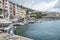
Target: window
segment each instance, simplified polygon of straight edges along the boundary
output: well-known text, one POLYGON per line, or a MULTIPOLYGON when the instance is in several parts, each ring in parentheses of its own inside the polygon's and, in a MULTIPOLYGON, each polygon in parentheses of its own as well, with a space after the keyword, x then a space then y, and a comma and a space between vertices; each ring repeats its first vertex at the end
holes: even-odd
POLYGON ((12 13, 12 10, 10 10, 10 13, 12 13))
POLYGON ((1 0, 0 2, 1 4, 1 0))
POLYGON ((13 19, 13 17, 11 13, 10 15, 10 19, 13 19))
POLYGON ((6 13, 6 17, 8 17, 8 13, 6 13))
POLYGON ((0 9, 0 14, 2 14, 2 9, 0 9))
POLYGON ((8 12, 7 8, 5 11, 6 12, 8 12))
POLYGON ((7 6, 7 3, 6 4, 7 6))
POLYGON ((12 4, 10 4, 10 7, 12 7, 12 4))
POLYGON ((12 8, 9 9, 12 10, 12 8))

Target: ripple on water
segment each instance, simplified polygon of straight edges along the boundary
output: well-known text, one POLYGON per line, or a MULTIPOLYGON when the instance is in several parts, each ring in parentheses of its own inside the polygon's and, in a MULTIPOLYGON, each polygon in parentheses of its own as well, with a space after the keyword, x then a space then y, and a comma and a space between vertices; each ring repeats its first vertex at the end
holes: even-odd
POLYGON ((15 31, 19 32, 17 34, 31 38, 37 40, 60 40, 60 20, 56 21, 44 21, 41 23, 39 23, 29 24, 23 27, 19 26, 21 27, 17 27, 19 28, 15 31))

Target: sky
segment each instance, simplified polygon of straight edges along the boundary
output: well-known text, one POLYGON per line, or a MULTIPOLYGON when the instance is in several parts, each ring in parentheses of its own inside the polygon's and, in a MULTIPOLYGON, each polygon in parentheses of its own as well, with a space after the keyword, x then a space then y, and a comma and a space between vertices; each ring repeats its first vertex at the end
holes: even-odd
POLYGON ((50 11, 56 12, 60 12, 60 0, 9 0, 20 5, 24 5, 22 6, 26 7, 39 11, 43 11, 43 12, 47 11, 52 12, 50 11))

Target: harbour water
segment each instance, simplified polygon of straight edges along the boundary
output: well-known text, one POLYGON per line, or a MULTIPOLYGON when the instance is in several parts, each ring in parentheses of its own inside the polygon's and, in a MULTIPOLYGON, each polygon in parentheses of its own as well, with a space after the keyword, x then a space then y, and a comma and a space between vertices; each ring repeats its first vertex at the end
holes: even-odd
POLYGON ((21 36, 27 37, 35 40, 60 40, 60 20, 57 20, 53 21, 43 21, 40 23, 38 23, 28 24, 24 26, 20 26, 16 28, 15 33, 16 34, 20 35, 21 36))

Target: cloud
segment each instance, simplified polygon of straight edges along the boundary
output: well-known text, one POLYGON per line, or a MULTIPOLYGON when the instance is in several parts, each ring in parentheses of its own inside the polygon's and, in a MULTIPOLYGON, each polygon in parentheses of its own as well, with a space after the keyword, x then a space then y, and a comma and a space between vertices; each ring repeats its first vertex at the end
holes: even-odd
MULTIPOLYGON (((33 5, 35 5, 36 2, 35 2, 35 0, 9 0, 20 5, 22 5, 26 7, 31 8, 33 5)), ((37 1, 37 0, 36 0, 37 1)))
POLYGON ((60 14, 60 7, 59 9, 57 8, 52 8, 52 9, 48 11, 50 12, 59 12, 60 14))
POLYGON ((58 1, 54 7, 55 8, 60 8, 60 0, 58 0, 58 1))
POLYGON ((36 2, 33 0, 25 0, 23 6, 30 8, 32 7, 32 5, 36 2))
POLYGON ((54 5, 59 1, 57 0, 53 0, 50 2, 49 3, 44 1, 37 4, 33 7, 33 9, 41 11, 45 11, 49 10, 54 7, 54 5))
POLYGON ((38 11, 58 11, 59 13, 60 5, 60 0, 9 0, 11 1, 24 6, 30 8, 34 9, 38 11), (59 9, 58 10, 58 8, 59 8, 59 9))

